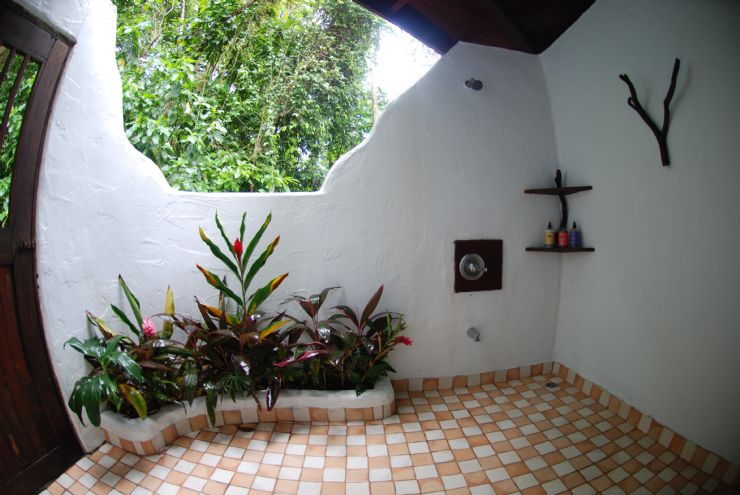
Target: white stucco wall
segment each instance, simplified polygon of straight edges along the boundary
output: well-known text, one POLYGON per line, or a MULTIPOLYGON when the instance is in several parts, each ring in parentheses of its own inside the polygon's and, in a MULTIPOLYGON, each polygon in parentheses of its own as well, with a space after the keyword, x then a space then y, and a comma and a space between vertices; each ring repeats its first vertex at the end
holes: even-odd
MULTIPOLYGON (((281 243, 257 283, 288 270, 290 275, 272 302, 296 291, 317 291, 328 285, 342 285, 337 299, 354 306, 363 305, 381 282, 387 287, 381 307, 406 313, 414 347, 400 349, 392 359, 400 377, 445 376, 512 367, 550 360, 556 323, 559 260, 525 253, 524 246, 539 240, 543 223, 555 206, 521 194, 524 187, 548 183, 556 151, 543 72, 538 57, 464 44, 455 47, 422 80, 387 109, 370 138, 335 165, 321 192, 305 194, 202 194, 174 192, 167 186, 158 168, 129 145, 123 132, 120 82, 114 58, 115 11, 106 0, 91 0, 69 61, 52 116, 41 174, 37 222, 39 283, 45 327, 55 369, 66 397, 84 368, 78 353, 61 347, 70 336, 87 336, 84 309, 105 314, 108 302, 124 304, 115 278, 122 273, 149 313, 160 312, 167 283, 174 287, 178 311, 193 312, 192 296, 206 297, 215 294, 194 267, 197 260, 210 267, 218 266, 196 233, 200 224, 214 235, 213 214, 217 209, 228 230, 235 231, 242 211, 247 210, 250 231, 271 211, 274 215, 269 235, 281 234, 281 243), (486 237, 504 239, 503 291, 453 294, 453 240, 486 237), (471 76, 484 81, 483 91, 473 92, 462 85, 471 76), (483 336, 478 344, 464 336, 468 326, 478 326, 483 336)), ((88 449, 101 440, 92 429, 79 429, 88 449)))
POLYGON ((76 39, 78 33, 87 14, 87 11, 91 0, 10 0, 20 5, 35 17, 54 29, 72 39, 76 39))
POLYGON ((740 57, 740 3, 730 0, 600 0, 542 56, 552 105, 560 165, 567 171, 570 184, 593 184, 594 191, 571 197, 572 217, 583 224, 585 240, 596 247, 594 255, 563 258, 555 358, 697 443, 740 463, 740 305, 740 265, 737 252, 740 244, 740 170, 737 145, 740 134, 740 57), (657 145, 649 129, 626 103, 628 90, 617 74, 629 74, 643 103, 662 122, 662 105, 675 57, 682 60, 668 141, 672 159, 671 167, 661 167, 657 145))

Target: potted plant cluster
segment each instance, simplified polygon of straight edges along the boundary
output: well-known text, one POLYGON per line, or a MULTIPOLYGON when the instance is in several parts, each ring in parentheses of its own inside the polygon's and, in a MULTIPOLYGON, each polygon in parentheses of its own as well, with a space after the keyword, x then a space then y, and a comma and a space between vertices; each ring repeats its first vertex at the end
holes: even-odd
POLYGON ((141 305, 120 275, 119 283, 129 305, 129 313, 112 304, 111 309, 128 331, 118 333, 102 319, 88 312, 87 319, 100 335, 82 341, 74 336, 66 344, 82 354, 92 370, 75 383, 68 404, 84 424, 83 409, 92 425, 99 426, 101 409, 106 408, 131 418, 145 418, 168 404, 192 404, 196 397, 204 397, 210 423, 215 424, 215 409, 219 400, 253 397, 256 401, 263 390, 267 409, 272 411, 282 388, 333 390, 354 389, 358 396, 394 369, 388 363, 388 355, 398 344, 411 345, 411 340, 399 334, 406 328, 402 315, 385 311, 376 312, 383 290, 381 285, 360 313, 344 305, 321 310, 334 286, 308 297, 294 296, 283 302, 284 311, 273 314, 262 313, 261 306, 289 275, 285 272, 252 292, 250 286, 279 243, 279 235, 257 256, 255 251, 271 220, 270 214, 251 238, 245 240, 246 212, 242 217, 238 236, 231 242, 216 214, 215 222, 226 249, 222 249, 200 228, 200 236, 211 252, 226 268, 230 276, 221 278, 201 265, 196 265, 207 282, 218 291, 218 304, 214 307, 196 298, 198 318, 175 312, 173 291, 167 288, 163 313, 144 317, 141 305))

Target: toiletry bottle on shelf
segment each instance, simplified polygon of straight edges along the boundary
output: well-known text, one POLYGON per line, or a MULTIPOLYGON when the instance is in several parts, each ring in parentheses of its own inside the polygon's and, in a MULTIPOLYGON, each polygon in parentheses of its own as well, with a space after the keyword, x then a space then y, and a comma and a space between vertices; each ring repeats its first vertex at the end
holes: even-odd
POLYGON ((551 248, 555 246, 555 233, 552 228, 551 222, 548 222, 547 227, 545 231, 545 247, 551 248))
POLYGON ((557 243, 558 247, 564 248, 568 247, 569 238, 568 231, 564 229, 558 231, 557 236, 557 243))
POLYGON ((569 243, 571 247, 581 247, 581 234, 577 227, 576 223, 573 221, 572 228, 569 232, 569 243))

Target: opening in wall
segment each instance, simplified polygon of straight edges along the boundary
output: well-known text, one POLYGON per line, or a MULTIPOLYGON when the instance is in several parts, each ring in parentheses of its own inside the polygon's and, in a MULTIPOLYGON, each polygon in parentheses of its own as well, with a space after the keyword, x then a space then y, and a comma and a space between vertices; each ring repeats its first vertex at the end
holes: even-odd
MULTIPOLYGON (((198 1, 194 0, 113 0, 118 9, 117 58, 123 85, 125 130, 133 146, 157 163, 173 188, 192 191, 318 191, 333 163, 363 140, 395 90, 373 85, 382 64, 376 64, 379 45, 396 65, 384 70, 398 72, 398 50, 387 50, 388 38, 393 46, 415 43, 411 56, 423 54, 422 65, 428 69, 437 57, 413 38, 403 39, 376 15, 349 0, 198 1)), ((425 70, 410 71, 421 76, 425 70)))

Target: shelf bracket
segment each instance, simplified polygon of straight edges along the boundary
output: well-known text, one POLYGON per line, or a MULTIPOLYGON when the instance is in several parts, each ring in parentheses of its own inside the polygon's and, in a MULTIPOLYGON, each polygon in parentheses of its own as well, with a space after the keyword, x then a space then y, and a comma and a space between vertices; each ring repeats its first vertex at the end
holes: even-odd
MULTIPOLYGON (((559 199, 561 204, 561 219, 560 223, 559 230, 567 230, 568 214, 568 208, 566 199, 564 194, 558 194, 559 199)), ((555 183, 557 188, 562 188, 562 175, 560 169, 556 169, 555 183)))

